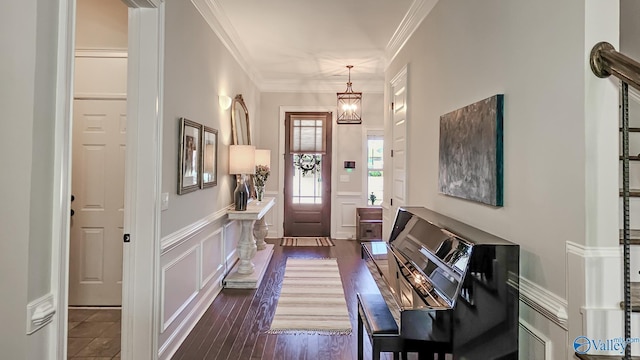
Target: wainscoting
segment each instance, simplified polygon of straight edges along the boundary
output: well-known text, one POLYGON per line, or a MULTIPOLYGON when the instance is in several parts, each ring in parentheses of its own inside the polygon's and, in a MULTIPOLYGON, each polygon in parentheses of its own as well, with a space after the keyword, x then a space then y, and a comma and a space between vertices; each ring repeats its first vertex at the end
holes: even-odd
POLYGON ((356 208, 359 207, 366 206, 363 202, 363 196, 361 192, 337 192, 336 195, 335 200, 334 215, 332 220, 335 225, 334 237, 337 239, 356 239, 356 208))
MULTIPOLYGON (((331 222, 332 226, 331 230, 332 238, 337 239, 356 239, 356 208, 366 206, 366 202, 362 192, 351 192, 337 191, 332 199, 332 217, 331 222)), ((284 211, 282 194, 276 191, 267 191, 264 196, 277 198, 276 204, 272 210, 265 215, 265 220, 269 228, 267 238, 277 238, 282 237, 283 231, 283 217, 284 211)))
POLYGON ((553 359, 551 349, 551 341, 534 327, 525 321, 520 320, 519 331, 519 359, 553 359))
MULTIPOLYGON (((236 247, 240 232, 240 225, 234 221, 227 221, 226 208, 201 220, 162 239, 161 262, 161 306, 159 346, 159 359, 170 359, 222 290, 221 281, 237 260, 236 247)), ((592 313, 597 310, 606 312, 609 319, 614 308, 577 308, 569 305, 568 300, 521 276, 518 280, 520 288, 520 359, 544 360, 572 358, 572 343, 576 336, 589 334, 601 319, 592 313), (595 321, 590 325, 589 318, 595 321)), ((567 292, 571 296, 582 297, 587 292, 578 285, 585 281, 575 277, 585 268, 585 262, 602 264, 596 268, 612 268, 610 262, 619 261, 618 250, 594 249, 569 244, 567 250, 569 277, 567 292)), ((360 206, 360 194, 342 193, 337 196, 334 210, 337 234, 346 239, 355 236, 355 208, 360 206)), ((265 218, 270 227, 270 237, 277 237, 275 226, 276 211, 270 211, 265 218)), ((348 241, 343 244, 356 248, 358 243, 348 241)), ((349 257, 359 258, 359 254, 351 250, 349 257)), ((575 298, 571 303, 582 304, 583 300, 575 298)), ((264 352, 276 350, 264 348, 264 352)), ((610 331, 613 327, 603 326, 610 331)), ((354 274, 343 274, 350 277, 354 274)))
POLYGON ((161 286, 160 316, 159 359, 169 359, 222 289, 222 281, 237 259, 236 248, 240 233, 240 225, 235 221, 228 221, 225 208, 205 219, 201 220, 162 239, 160 287, 161 286))
MULTIPOLYGON (((546 360, 570 358, 568 348, 569 344, 567 339, 569 320, 568 304, 567 300, 550 291, 544 287, 520 275, 519 279, 519 297, 520 301, 519 312, 519 358, 530 360, 546 360)), ((510 274, 509 282, 514 282, 516 274, 510 274)))

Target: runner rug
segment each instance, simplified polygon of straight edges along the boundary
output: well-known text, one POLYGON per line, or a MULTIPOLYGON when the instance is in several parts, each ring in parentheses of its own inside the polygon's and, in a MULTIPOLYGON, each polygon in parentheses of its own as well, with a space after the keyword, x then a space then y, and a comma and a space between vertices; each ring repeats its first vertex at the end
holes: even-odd
POLYGON ((286 264, 284 278, 274 317, 270 327, 267 333, 276 334, 294 334, 299 333, 329 335, 346 335, 351 333, 352 329, 338 266, 336 259, 304 259, 288 258, 286 264))
POLYGON ((329 237, 284 237, 281 242, 281 246, 334 246, 334 244, 329 237))

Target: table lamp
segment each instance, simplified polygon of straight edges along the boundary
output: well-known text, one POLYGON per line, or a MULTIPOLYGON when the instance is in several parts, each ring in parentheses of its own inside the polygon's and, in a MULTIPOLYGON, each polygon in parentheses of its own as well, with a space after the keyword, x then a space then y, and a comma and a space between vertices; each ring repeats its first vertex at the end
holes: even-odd
POLYGON ((255 147, 250 145, 231 145, 229 152, 229 173, 239 175, 239 179, 234 193, 235 211, 246 211, 249 197, 249 193, 245 179, 246 174, 252 174, 255 170, 255 147))

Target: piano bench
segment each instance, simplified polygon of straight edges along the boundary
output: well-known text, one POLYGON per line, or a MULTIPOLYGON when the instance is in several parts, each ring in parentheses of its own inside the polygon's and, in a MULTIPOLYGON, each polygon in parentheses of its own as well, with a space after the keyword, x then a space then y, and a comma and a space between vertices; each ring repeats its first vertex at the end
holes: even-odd
POLYGON ((358 360, 363 360, 363 328, 366 330, 372 345, 372 360, 380 360, 380 352, 393 352, 394 356, 394 360, 399 360, 399 356, 403 346, 398 327, 386 303, 380 294, 363 294, 357 293, 358 307, 358 360))

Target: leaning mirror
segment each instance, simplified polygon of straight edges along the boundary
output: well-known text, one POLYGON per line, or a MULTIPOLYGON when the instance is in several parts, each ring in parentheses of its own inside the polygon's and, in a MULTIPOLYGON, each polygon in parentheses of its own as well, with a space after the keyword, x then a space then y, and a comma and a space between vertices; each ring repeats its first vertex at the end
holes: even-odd
POLYGON ((232 133, 234 145, 251 145, 250 126, 248 110, 243 99, 242 94, 238 94, 233 101, 231 111, 232 133))
MULTIPOLYGON (((233 100, 231 110, 232 140, 234 145, 251 145, 250 123, 248 110, 243 98, 242 94, 238 94, 233 100)), ((253 174, 248 174, 246 180, 249 192, 251 198, 255 198, 255 190, 253 182, 253 174)), ((236 181, 239 181, 240 175, 236 176, 236 181)))

